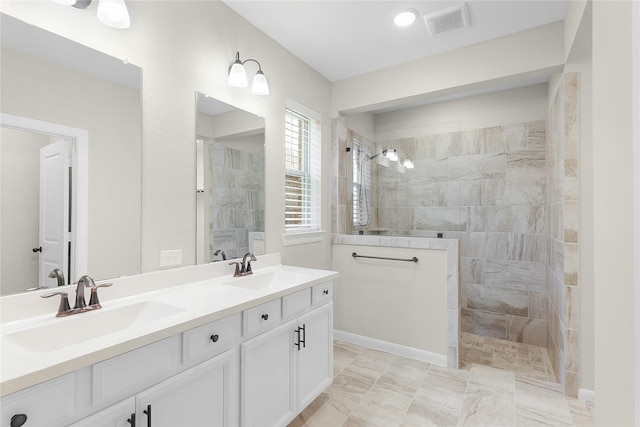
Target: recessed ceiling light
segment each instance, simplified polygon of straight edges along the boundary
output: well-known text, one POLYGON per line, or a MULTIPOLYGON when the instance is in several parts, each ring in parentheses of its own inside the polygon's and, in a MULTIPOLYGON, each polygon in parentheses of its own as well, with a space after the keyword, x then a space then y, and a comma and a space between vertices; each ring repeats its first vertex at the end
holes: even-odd
POLYGON ((403 11, 396 15, 394 19, 394 23, 398 26, 403 27, 411 25, 416 19, 418 14, 415 9, 408 9, 403 11))

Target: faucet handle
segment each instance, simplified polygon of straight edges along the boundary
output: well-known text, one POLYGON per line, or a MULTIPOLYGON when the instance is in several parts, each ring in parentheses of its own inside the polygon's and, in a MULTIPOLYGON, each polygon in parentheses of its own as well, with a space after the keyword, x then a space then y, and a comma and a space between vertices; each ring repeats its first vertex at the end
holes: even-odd
POLYGON ((235 263, 235 269, 233 277, 237 277, 241 276, 240 267, 240 262, 229 262, 228 265, 234 265, 235 263))
POLYGON ((106 283, 98 285, 94 283, 91 287, 91 294, 89 304, 89 306, 96 306, 96 308, 102 307, 101 306, 98 297, 97 289, 99 288, 112 286, 112 283, 106 283))
POLYGON ((71 310, 69 303, 68 296, 68 292, 61 292, 57 291, 59 292, 54 292, 43 294, 42 293, 41 298, 49 298, 58 295, 62 296, 61 297, 60 303, 56 317, 60 317, 71 310))

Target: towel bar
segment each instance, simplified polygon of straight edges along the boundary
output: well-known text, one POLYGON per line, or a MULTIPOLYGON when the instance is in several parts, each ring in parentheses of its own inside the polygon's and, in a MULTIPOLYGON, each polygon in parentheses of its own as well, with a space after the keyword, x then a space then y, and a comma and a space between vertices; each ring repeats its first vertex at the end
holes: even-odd
POLYGON ((389 260, 396 261, 409 262, 413 262, 417 263, 418 262, 418 258, 414 256, 415 257, 405 259, 403 258, 377 257, 379 256, 369 256, 359 255, 355 252, 353 252, 352 255, 353 258, 363 258, 374 259, 389 260))

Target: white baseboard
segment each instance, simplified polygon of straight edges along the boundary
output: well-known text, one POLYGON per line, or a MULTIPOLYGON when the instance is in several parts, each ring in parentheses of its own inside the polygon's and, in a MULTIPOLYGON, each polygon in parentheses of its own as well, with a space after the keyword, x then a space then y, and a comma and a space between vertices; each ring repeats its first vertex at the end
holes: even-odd
POLYGON ((334 330, 334 339, 340 340, 368 347, 373 349, 390 353, 406 357, 431 363, 445 367, 447 366, 447 359, 446 355, 434 353, 406 346, 375 339, 338 330, 334 330))
POLYGON ((578 399, 583 402, 588 402, 586 401, 595 402, 595 391, 593 390, 579 388, 578 391, 578 399))

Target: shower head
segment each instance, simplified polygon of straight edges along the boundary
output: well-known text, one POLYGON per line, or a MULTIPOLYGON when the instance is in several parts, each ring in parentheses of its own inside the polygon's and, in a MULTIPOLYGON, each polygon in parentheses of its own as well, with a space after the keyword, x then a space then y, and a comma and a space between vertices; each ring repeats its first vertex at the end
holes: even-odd
POLYGON ((382 155, 391 161, 398 161, 398 157, 397 150, 394 148, 384 148, 381 153, 376 154, 372 156, 367 155, 368 160, 370 160, 374 159, 379 156, 382 155))

